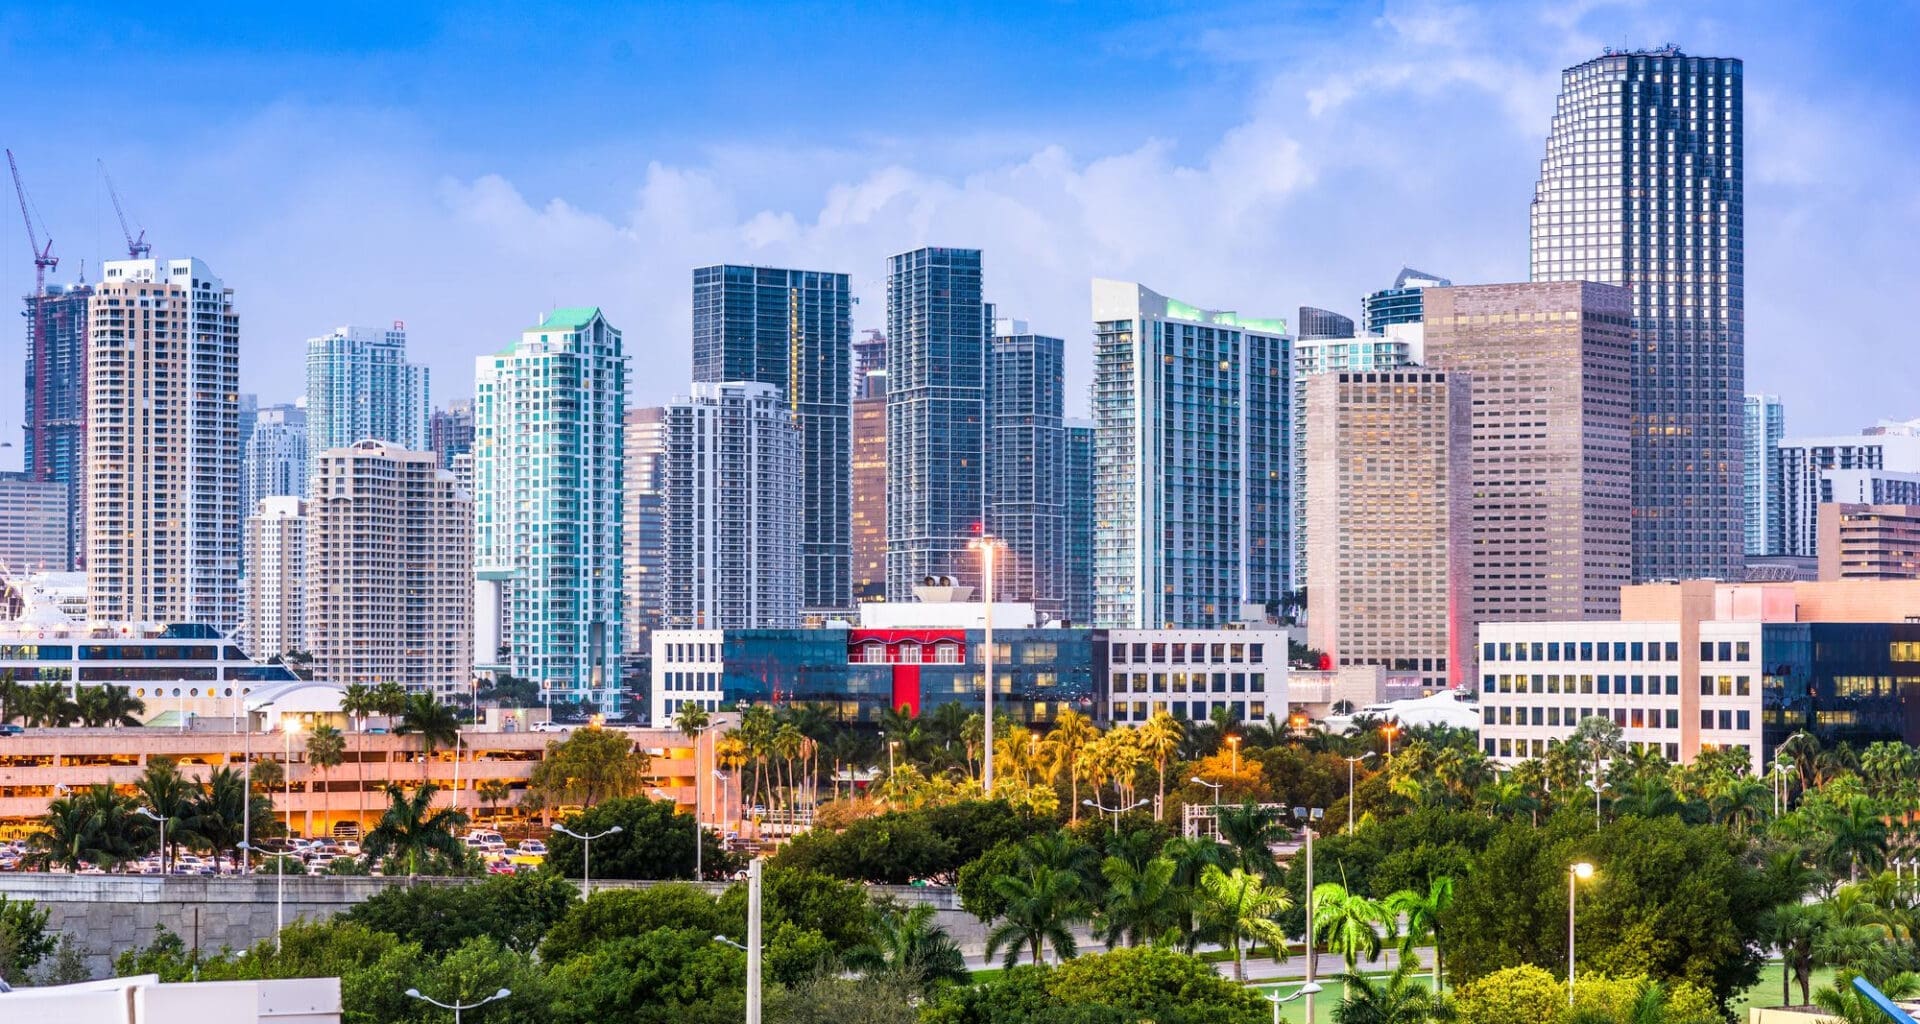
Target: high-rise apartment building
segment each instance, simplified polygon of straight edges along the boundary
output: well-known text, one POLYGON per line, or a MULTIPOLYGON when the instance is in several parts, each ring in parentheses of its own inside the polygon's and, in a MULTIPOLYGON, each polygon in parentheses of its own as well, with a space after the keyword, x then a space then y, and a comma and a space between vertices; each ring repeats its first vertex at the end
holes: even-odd
POLYGON ((1781 527, 1781 546, 1775 553, 1809 557, 1819 555, 1819 506, 1830 503, 1877 505, 1920 504, 1920 436, 1883 427, 1859 435, 1791 438, 1777 440, 1775 453, 1780 487, 1773 506, 1781 527))
POLYGON ((1826 503, 1819 506, 1819 577, 1820 581, 1920 579, 1920 505, 1882 505, 1826 503))
POLYGON ((870 385, 870 380, 875 374, 883 378, 887 368, 887 338, 883 331, 869 328, 863 332, 864 336, 853 343, 852 386, 854 398, 868 397, 884 393, 884 386, 876 393, 870 385))
POLYGON ((1385 333, 1388 328, 1396 324, 1419 323, 1423 317, 1423 292, 1426 288, 1451 286, 1451 280, 1408 267, 1403 267, 1391 287, 1371 293, 1363 298, 1362 335, 1377 335, 1385 333))
POLYGON ((979 586, 982 562, 969 544, 985 527, 985 367, 989 326, 982 291, 982 259, 979 249, 923 248, 890 257, 887 287, 887 599, 908 602, 926 576, 954 576, 962 585, 979 586))
MULTIPOLYGON (((36 481, 66 484, 67 536, 65 546, 71 559, 84 555, 86 463, 88 304, 93 288, 81 283, 70 285, 46 285, 39 294, 26 296, 27 331, 23 420, 24 433, 23 466, 26 477, 36 481)), ((67 565, 48 567, 65 571, 67 565)))
POLYGON ((1565 70, 1531 211, 1531 279, 1544 282, 1585 280, 1627 287, 1632 294, 1634 330, 1633 511, 1635 579, 1742 578, 1745 546, 1744 444, 1743 73, 1739 59, 1691 57, 1670 46, 1656 51, 1610 52, 1565 70))
POLYGON ((851 298, 846 274, 721 264, 693 270, 693 381, 707 383, 758 382, 782 388, 788 413, 795 418, 802 436, 802 607, 813 612, 851 609, 851 298))
POLYGON ((0 472, 0 578, 17 573, 66 572, 73 561, 70 501, 71 490, 64 481, 35 479, 31 472, 0 472))
POLYGON ((1776 453, 1784 434, 1784 405, 1777 396, 1762 394, 1746 394, 1745 399, 1745 448, 1744 471, 1745 549, 1746 555, 1765 555, 1781 552, 1783 543, 1782 524, 1776 512, 1777 498, 1781 488, 1780 467, 1776 453))
POLYGON ((308 492, 310 461, 307 447, 309 436, 305 410, 295 405, 276 405, 257 409, 252 434, 244 439, 242 515, 251 516, 262 499, 272 496, 304 497, 308 492))
POLYGON ((887 505, 887 403, 885 370, 865 375, 862 394, 853 400, 853 451, 851 472, 853 581, 856 603, 886 599, 887 505))
POLYGON ((1425 687, 1457 686, 1468 677, 1474 633, 1469 596, 1472 501, 1472 389, 1465 374, 1418 368, 1371 372, 1336 372, 1313 377, 1307 384, 1308 476, 1315 499, 1309 510, 1308 644, 1330 657, 1334 666, 1375 665, 1418 676, 1425 687))
POLYGON ((1471 613, 1474 621, 1561 620, 1618 616, 1619 588, 1631 582, 1630 437, 1632 332, 1629 293, 1613 285, 1567 282, 1428 288, 1424 295, 1424 334, 1428 366, 1467 373, 1472 382, 1471 613))
POLYGON ((1095 426, 1092 420, 1070 419, 1065 421, 1065 445, 1064 466, 1066 535, 1064 573, 1067 599, 1065 617, 1074 625, 1086 625, 1094 620, 1094 577, 1095 519, 1094 476, 1095 426))
POLYGON ((243 638, 246 650, 262 661, 291 651, 306 651, 306 564, 308 537, 305 499, 296 495, 267 496, 251 507, 244 520, 245 561, 243 638))
POLYGON ((472 450, 474 435, 472 400, 454 400, 444 407, 433 411, 429 418, 428 429, 428 447, 440 455, 444 468, 451 468, 455 457, 472 450))
POLYGON ((1351 318, 1335 312, 1308 306, 1301 306, 1298 311, 1297 330, 1297 341, 1303 343, 1311 340, 1334 339, 1350 339, 1354 337, 1354 322, 1351 318))
POLYGON ((667 406, 664 484, 666 499, 666 623, 672 629, 726 629, 791 627, 799 625, 802 563, 803 437, 778 386, 756 382, 694 383, 691 397, 679 398, 667 406))
POLYGON ((627 409, 624 440, 625 458, 623 481, 625 521, 622 542, 625 548, 623 590, 625 635, 622 648, 629 653, 650 651, 650 633, 661 626, 664 610, 666 575, 666 539, 665 506, 666 410, 662 407, 627 409))
POLYGON ((380 441, 366 440, 320 453, 308 508, 305 604, 307 646, 314 679, 339 685, 396 682, 410 690, 445 697, 466 692, 472 683, 474 619, 474 516, 471 501, 432 451, 413 451, 380 441))
POLYGON ((108 260, 89 306, 88 511, 89 617, 110 622, 194 622, 229 630, 238 625, 241 474, 238 395, 239 326, 231 291, 197 258, 108 260))
POLYGON ((534 682, 549 699, 587 703, 613 714, 622 703, 618 668, 623 618, 622 513, 623 435, 627 370, 621 335, 595 307, 556 309, 506 350, 476 360, 474 478, 477 596, 475 646, 481 664, 534 682))
POLYGON ((1211 628, 1239 621, 1241 604, 1278 602, 1290 588, 1290 527, 1289 468, 1291 344, 1285 320, 1252 318, 1194 307, 1132 283, 1096 279, 1092 286, 1095 351, 1093 410, 1095 421, 1095 626, 1114 628, 1211 628))
POLYGON ((346 447, 362 439, 381 440, 408 450, 423 450, 428 446, 429 374, 424 366, 407 363, 405 325, 397 321, 389 328, 341 327, 307 342, 307 406, 310 458, 315 461, 323 451, 346 447))
POLYGON ((1042 620, 1064 616, 1067 604, 1066 553, 1066 506, 1064 402, 1065 340, 1033 334, 1023 320, 1000 319, 989 345, 987 365, 987 532, 1003 542, 996 556, 995 600, 1033 603, 1042 620))

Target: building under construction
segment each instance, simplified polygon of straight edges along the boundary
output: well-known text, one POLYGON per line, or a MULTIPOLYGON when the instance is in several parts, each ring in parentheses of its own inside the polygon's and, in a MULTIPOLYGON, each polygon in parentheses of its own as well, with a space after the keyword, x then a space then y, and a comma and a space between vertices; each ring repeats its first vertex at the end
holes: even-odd
POLYGON ((78 524, 84 521, 82 506, 86 473, 87 348, 87 310, 92 287, 81 283, 70 285, 44 285, 38 294, 25 296, 27 328, 23 467, 32 480, 67 484, 72 515, 68 547, 70 563, 81 549, 78 524))

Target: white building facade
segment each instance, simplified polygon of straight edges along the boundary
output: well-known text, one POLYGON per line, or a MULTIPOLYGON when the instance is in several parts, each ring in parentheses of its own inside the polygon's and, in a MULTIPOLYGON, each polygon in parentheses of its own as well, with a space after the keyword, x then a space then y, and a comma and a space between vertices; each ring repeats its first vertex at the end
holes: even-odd
POLYGON ((244 644, 260 661, 306 647, 305 600, 307 522, 304 498, 283 495, 263 498, 245 519, 246 558, 244 644))
POLYGON ((1191 721, 1206 721, 1217 711, 1225 711, 1236 720, 1260 721, 1270 714, 1285 719, 1288 709, 1287 681, 1288 645, 1285 631, 1256 629, 1113 629, 1105 632, 1107 657, 1106 719, 1114 723, 1139 725, 1160 710, 1191 721))

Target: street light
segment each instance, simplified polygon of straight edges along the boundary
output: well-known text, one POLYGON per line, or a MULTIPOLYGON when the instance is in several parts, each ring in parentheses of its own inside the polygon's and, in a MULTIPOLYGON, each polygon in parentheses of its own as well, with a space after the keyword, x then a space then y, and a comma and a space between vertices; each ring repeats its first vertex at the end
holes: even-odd
POLYGON ((744 951, 747 955, 746 1008, 745 1024, 761 1024, 762 1010, 761 966, 762 934, 762 885, 764 860, 756 857, 748 865, 748 904, 747 943, 741 944, 719 934, 713 935, 713 941, 744 951))
POLYGON ((1232 767, 1231 776, 1237 779, 1238 773, 1238 750, 1241 739, 1238 735, 1230 734, 1225 738, 1231 749, 1232 760, 1231 761, 1232 767))
POLYGON ((1572 1008, 1574 1001, 1575 963, 1575 915, 1577 882, 1593 878, 1595 869, 1592 864, 1584 861, 1572 864, 1569 869, 1568 926, 1568 970, 1567 985, 1568 1005, 1572 1008))
POLYGON ((159 839, 160 873, 163 877, 168 874, 167 855, 166 829, 168 818, 157 814, 149 808, 143 806, 136 809, 137 813, 151 820, 158 822, 160 826, 159 839))
POLYGON ((444 1003, 422 994, 418 989, 410 988, 403 993, 409 997, 430 1003, 436 1006, 453 1011, 455 1024, 460 1024, 462 1012, 479 1007, 493 1001, 505 999, 511 995, 510 989, 502 988, 492 995, 473 1003, 461 1003, 457 1000, 452 1003, 444 1003))
MULTIPOLYGON (((284 921, 284 884, 286 860, 285 854, 277 854, 275 859, 276 869, 276 952, 280 950, 281 937, 284 921)), ((268 852, 255 846, 248 841, 243 840, 237 847, 250 854, 257 852, 264 854, 268 852)))
POLYGON ((1140 808, 1146 806, 1150 801, 1143 799, 1139 800, 1132 804, 1122 807, 1108 807, 1091 798, 1082 799, 1082 804, 1103 813, 1110 813, 1113 817, 1113 832, 1117 835, 1120 813, 1140 808))
POLYGON ((574 832, 563 825, 555 825, 554 830, 575 838, 582 842, 583 856, 583 898, 590 895, 590 845, 592 841, 613 834, 622 832, 623 828, 617 824, 601 832, 591 835, 574 832))
POLYGON ((285 740, 285 762, 283 767, 286 807, 286 830, 288 835, 292 836, 291 768, 292 737, 300 731, 299 719, 288 719, 283 722, 282 730, 285 740))
POLYGON ((993 695, 995 686, 992 611, 994 596, 994 577, 996 553, 1002 542, 992 536, 982 536, 971 540, 969 547, 983 553, 984 645, 983 667, 985 684, 983 688, 984 747, 982 783, 984 796, 991 800, 993 793, 994 740, 993 695))
POLYGON ((1293 818, 1304 822, 1303 830, 1306 838, 1305 853, 1306 932, 1307 960, 1305 983, 1298 994, 1305 996, 1305 1019, 1308 1024, 1313 1024, 1315 1016, 1314 994, 1321 989, 1315 982, 1314 924, 1313 877, 1314 873, 1313 842, 1317 834, 1313 824, 1324 817, 1324 808, 1291 807, 1293 818))
POLYGON ((1354 829, 1354 816, 1355 812, 1354 795, 1354 772, 1356 764, 1376 756, 1370 751, 1356 757, 1347 757, 1343 758, 1349 765, 1349 815, 1347 825, 1348 834, 1352 836, 1354 829))
MULTIPOLYGON (((694 873, 694 881, 701 881, 700 849, 703 837, 696 810, 694 821, 695 858, 694 873)), ((673 797, 656 787, 651 790, 652 794, 663 800, 677 804, 673 797)), ((696 775, 696 803, 698 790, 696 775)))
POLYGON ((1274 1024, 1279 1024, 1280 1005, 1303 996, 1311 996, 1323 990, 1317 982, 1308 981, 1290 995, 1282 997, 1277 988, 1269 992, 1265 998, 1272 1004, 1274 1024))
MULTIPOLYGON (((252 713, 256 710, 262 711, 273 706, 275 702, 269 701, 262 704, 257 708, 247 708, 243 700, 242 708, 246 718, 244 734, 244 748, 243 839, 238 848, 250 850, 251 831, 251 777, 253 761, 251 752, 252 722, 252 713)), ((240 874, 251 874, 250 857, 240 865, 240 874)))
POLYGON ((1387 748, 1386 755, 1389 760, 1392 756, 1393 741, 1400 730, 1398 726, 1392 723, 1388 723, 1381 726, 1380 731, 1385 738, 1387 743, 1387 748))

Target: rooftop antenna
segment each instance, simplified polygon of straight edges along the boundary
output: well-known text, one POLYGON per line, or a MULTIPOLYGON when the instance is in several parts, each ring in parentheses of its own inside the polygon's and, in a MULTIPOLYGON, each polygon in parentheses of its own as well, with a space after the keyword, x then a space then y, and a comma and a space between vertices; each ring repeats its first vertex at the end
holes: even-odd
POLYGON ((104 161, 97 159, 98 168, 106 184, 125 239, 129 258, 134 259, 150 258, 152 247, 145 240, 144 228, 140 229, 137 238, 130 228, 121 201, 113 182, 104 165, 104 161))

